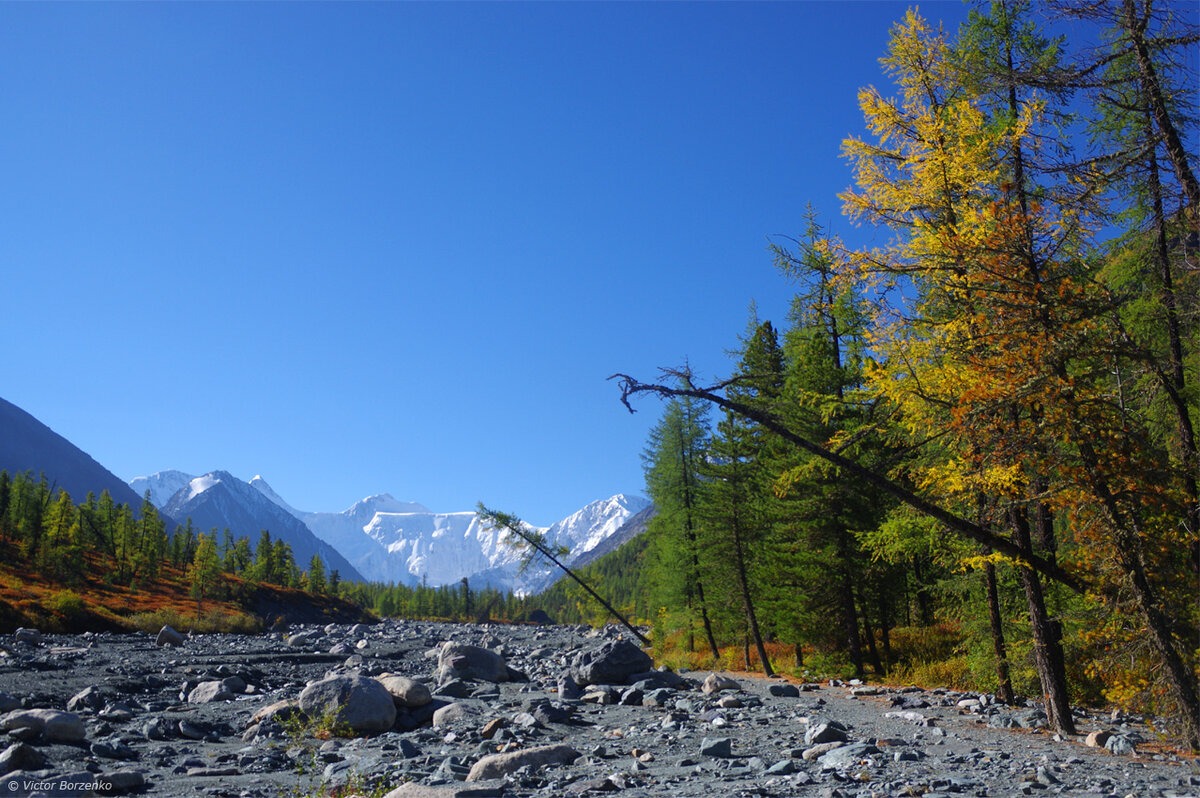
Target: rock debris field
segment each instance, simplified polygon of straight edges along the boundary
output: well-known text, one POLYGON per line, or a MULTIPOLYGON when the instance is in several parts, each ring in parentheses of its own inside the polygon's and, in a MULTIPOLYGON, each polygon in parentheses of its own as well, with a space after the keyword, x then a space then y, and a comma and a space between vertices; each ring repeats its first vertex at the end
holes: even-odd
POLYGON ((1200 795, 1197 760, 1162 750, 1141 718, 1077 713, 1081 737, 1064 740, 1044 730, 1044 715, 1035 706, 1007 707, 987 695, 838 683, 805 685, 703 672, 677 673, 659 669, 614 626, 596 632, 585 627, 469 625, 390 621, 373 625, 308 626, 256 636, 149 634, 42 635, 30 629, 0 637, 0 795, 298 796, 371 794, 413 798, 566 796, 610 793, 633 796, 984 796, 1059 795, 1081 798, 1200 795))

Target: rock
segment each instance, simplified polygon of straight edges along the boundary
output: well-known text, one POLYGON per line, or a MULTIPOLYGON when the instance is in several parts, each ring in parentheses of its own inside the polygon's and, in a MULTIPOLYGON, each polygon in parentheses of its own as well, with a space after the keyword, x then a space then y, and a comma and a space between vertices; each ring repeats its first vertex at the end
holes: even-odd
POLYGON ((494 652, 477 646, 462 644, 448 641, 439 649, 437 679, 440 684, 455 679, 467 679, 494 682, 503 682, 511 680, 509 669, 503 658, 494 652))
POLYGON ((0 774, 5 774, 17 770, 38 770, 46 766, 46 758, 39 750, 25 743, 17 742, 7 747, 0 755, 0 774))
POLYGON ((1133 741, 1128 737, 1124 735, 1113 735, 1105 742, 1104 747, 1109 751, 1117 755, 1132 755, 1136 753, 1136 748, 1133 741))
POLYGON ((571 662, 570 676, 581 686, 601 684, 624 684, 631 675, 649 671, 653 666, 653 661, 650 656, 629 641, 620 640, 605 642, 599 646, 577 653, 571 662))
POLYGON ((554 623, 553 619, 542 609, 536 609, 531 611, 527 617, 527 622, 540 625, 550 625, 554 623))
POLYGON ((715 673, 711 673, 704 681, 701 688, 702 692, 710 694, 724 690, 738 690, 742 686, 732 678, 715 673))
POLYGON ((1019 727, 1032 729, 1048 727, 1048 720, 1046 715, 1042 710, 1036 709, 1031 709, 1012 713, 1011 718, 1019 727))
POLYGON ((1092 747, 1104 747, 1109 739, 1113 736, 1112 732, 1105 730, 1097 730, 1088 734, 1085 740, 1085 745, 1092 747))
POLYGON ((831 750, 817 758, 818 763, 824 768, 846 768, 857 764, 863 759, 872 754, 877 754, 881 751, 874 745, 867 743, 850 743, 831 750))
POLYGON ((392 674, 384 674, 376 678, 392 697, 397 705, 410 708, 422 707, 430 703, 433 699, 431 692, 427 686, 422 683, 400 675, 392 674))
POLYGON ((300 632, 288 636, 285 641, 288 646, 295 647, 305 647, 315 642, 319 636, 316 632, 300 632))
POLYGON ((42 640, 42 635, 39 630, 31 628, 19 627, 14 631, 13 636, 16 641, 36 646, 41 644, 42 640))
POLYGON ((771 696, 780 697, 791 697, 798 698, 800 695, 800 690, 796 685, 790 684, 772 684, 768 686, 768 691, 771 696))
POLYGON ((103 794, 122 794, 141 791, 146 785, 146 779, 142 772, 135 770, 120 770, 102 774, 95 780, 105 786, 100 790, 103 794))
POLYGON ((580 757, 580 753, 570 746, 563 744, 556 744, 485 756, 474 764, 466 778, 468 782, 500 778, 526 766, 534 769, 556 764, 570 764, 580 757))
POLYGON ((0 730, 10 732, 21 729, 30 729, 35 731, 48 741, 63 742, 77 742, 86 739, 86 728, 81 718, 75 713, 46 709, 31 709, 29 710, 16 710, 5 715, 0 721, 0 730))
POLYGON ((701 742, 699 751, 702 756, 727 758, 732 756, 732 740, 729 738, 710 738, 704 737, 701 742))
POLYGON ((185 638, 182 634, 169 625, 164 625, 159 631, 155 640, 155 645, 159 647, 169 646, 178 647, 184 644, 185 638))
POLYGON ((298 701, 300 709, 311 718, 333 715, 337 722, 344 724, 357 734, 373 734, 390 730, 395 722, 396 708, 393 697, 384 686, 374 679, 354 675, 350 676, 334 676, 309 685, 301 693, 298 701))
POLYGON ((284 721, 294 716, 296 712, 300 711, 298 699, 287 699, 278 701, 257 710, 247 722, 247 726, 259 724, 266 721, 284 721))
POLYGON ((195 704, 204 704, 219 701, 225 701, 235 699, 235 694, 229 690, 223 681, 212 680, 202 682, 189 692, 186 703, 195 704))
POLYGON ((94 710, 98 710, 104 706, 106 700, 104 695, 96 686, 90 686, 76 694, 68 701, 66 707, 68 711, 75 712, 87 709, 94 710))
POLYGON ((876 696, 882 694, 883 690, 880 687, 872 685, 865 685, 854 687, 850 690, 851 695, 856 696, 876 696))
POLYGON ((559 676, 557 682, 557 688, 560 698, 567 700, 576 700, 580 698, 581 694, 581 687, 568 672, 559 676))
POLYGON ((845 726, 834 720, 818 716, 809 717, 807 730, 805 736, 805 745, 811 745, 832 742, 845 741, 849 739, 845 726))
POLYGON ((818 744, 804 750, 801 754, 801 758, 805 761, 812 761, 817 759, 829 752, 844 746, 845 742, 840 741, 832 742, 818 744))
POLYGON ((398 787, 387 793, 383 798, 497 798, 504 794, 505 781, 481 781, 472 785, 425 786, 414 782, 409 782, 398 787))
POLYGON ((432 718, 433 728, 445 728, 461 721, 472 720, 480 714, 479 710, 475 705, 461 702, 456 702, 441 707, 434 711, 432 718))

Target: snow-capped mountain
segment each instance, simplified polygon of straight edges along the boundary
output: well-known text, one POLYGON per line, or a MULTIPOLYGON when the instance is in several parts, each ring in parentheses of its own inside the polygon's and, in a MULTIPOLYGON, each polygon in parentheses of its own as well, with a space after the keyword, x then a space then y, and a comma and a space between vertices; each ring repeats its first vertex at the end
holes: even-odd
MULTIPOLYGON (((386 493, 369 496, 340 513, 308 512, 296 509, 271 488, 260 475, 245 483, 222 471, 196 478, 173 470, 131 481, 140 491, 151 490, 151 499, 180 518, 192 517, 194 525, 202 529, 229 526, 236 536, 247 536, 256 541, 259 529, 268 529, 273 536, 285 536, 295 552, 297 565, 304 568, 312 552, 296 542, 300 529, 343 557, 350 570, 333 563, 323 551, 322 558, 346 578, 401 584, 451 585, 467 578, 473 587, 489 586, 527 593, 546 589, 563 574, 557 567, 537 561, 521 574, 521 551, 505 542, 506 534, 480 523, 474 512, 437 513, 416 502, 401 501, 386 493), (170 492, 168 501, 160 498, 170 492)), ((571 553, 564 559, 568 566, 589 557, 651 503, 641 497, 620 494, 591 504, 543 530, 550 545, 566 547, 571 553)))
POLYGON ((150 490, 150 500, 158 508, 163 508, 177 492, 197 477, 177 470, 164 470, 147 477, 138 477, 132 480, 127 484, 140 496, 144 496, 146 491, 150 490))
MULTIPOLYGON (((385 494, 364 500, 340 514, 308 514, 304 516, 311 529, 341 551, 370 580, 414 585, 423 581, 431 585, 452 584, 465 577, 473 584, 530 592, 546 588, 562 573, 554 566, 538 562, 520 574, 521 551, 508 544, 499 530, 481 524, 474 512, 434 513, 424 508, 415 511, 385 494)), ((566 565, 586 554, 619 529, 632 516, 650 505, 645 498, 621 494, 589 505, 543 531, 549 544, 569 548, 566 565)))
POLYGON ((203 530, 228 528, 235 538, 247 537, 254 545, 263 529, 269 530, 273 539, 282 539, 291 546, 295 563, 304 570, 314 554, 319 554, 328 570, 337 570, 342 578, 348 580, 360 580, 364 577, 332 546, 314 535, 305 524, 265 496, 263 492, 223 471, 215 471, 190 480, 173 495, 163 508, 163 512, 179 519, 190 518, 196 528, 203 530))

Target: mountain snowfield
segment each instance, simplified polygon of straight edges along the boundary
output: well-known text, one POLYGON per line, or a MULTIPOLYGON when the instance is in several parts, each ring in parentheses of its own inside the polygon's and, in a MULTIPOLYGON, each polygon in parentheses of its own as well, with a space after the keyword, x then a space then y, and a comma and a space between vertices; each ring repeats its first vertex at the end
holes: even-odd
MULTIPOLYGON (((418 503, 401 501, 386 493, 370 496, 339 513, 301 511, 288 504, 260 475, 239 485, 252 488, 277 511, 284 512, 341 555, 364 579, 386 583, 444 585, 468 579, 473 587, 489 586, 524 593, 538 592, 552 585, 562 573, 552 565, 536 562, 522 574, 520 567, 521 551, 507 544, 501 531, 481 524, 474 512, 437 513, 418 503)), ((651 504, 644 497, 620 494, 594 503, 542 530, 549 544, 568 548, 567 565, 589 552, 619 530, 625 522, 651 504)), ((195 477, 176 471, 163 471, 148 477, 139 477, 129 483, 139 494, 149 490, 152 502, 161 507, 171 506, 183 517, 187 506, 195 506, 207 491, 233 478, 223 471, 195 477)), ((263 528, 274 529, 266 520, 275 513, 256 508, 264 517, 263 528)), ((303 568, 308 559, 296 561, 303 568)))

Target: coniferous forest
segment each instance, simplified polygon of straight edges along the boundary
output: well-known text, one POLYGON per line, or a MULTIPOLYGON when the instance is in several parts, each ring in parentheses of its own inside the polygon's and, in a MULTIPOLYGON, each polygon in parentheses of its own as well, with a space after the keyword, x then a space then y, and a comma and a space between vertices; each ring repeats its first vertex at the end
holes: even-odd
POLYGON ((821 226, 813 210, 796 237, 773 246, 775 261, 796 286, 790 315, 778 325, 751 312, 732 375, 716 384, 679 367, 650 382, 619 374, 626 403, 648 394, 666 400, 644 455, 648 489, 658 508, 643 568, 661 639, 715 658, 727 646, 741 649, 746 667, 840 663, 847 673, 918 676, 1044 699, 1053 728, 1072 733, 1071 700, 1107 701, 1173 718, 1184 741, 1200 746, 1197 656, 1200 623, 1197 424, 1198 183, 1195 174, 1196 28, 1165 5, 1126 2, 1063 4, 1054 13, 1102 28, 1095 42, 1071 48, 1028 3, 994 2, 956 33, 933 28, 914 10, 895 26, 882 65, 889 88, 859 91, 865 129, 842 145, 852 185, 841 197, 848 230, 871 229, 882 245, 864 246, 821 226))

